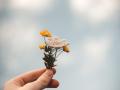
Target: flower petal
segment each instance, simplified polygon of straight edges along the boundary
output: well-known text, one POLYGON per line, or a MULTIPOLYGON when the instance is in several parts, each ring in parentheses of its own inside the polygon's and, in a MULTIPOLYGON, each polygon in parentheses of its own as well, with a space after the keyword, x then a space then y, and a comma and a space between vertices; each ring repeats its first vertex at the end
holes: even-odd
POLYGON ((48 29, 44 29, 44 30, 40 32, 40 34, 41 36, 50 37, 52 36, 51 32, 48 31, 48 29))

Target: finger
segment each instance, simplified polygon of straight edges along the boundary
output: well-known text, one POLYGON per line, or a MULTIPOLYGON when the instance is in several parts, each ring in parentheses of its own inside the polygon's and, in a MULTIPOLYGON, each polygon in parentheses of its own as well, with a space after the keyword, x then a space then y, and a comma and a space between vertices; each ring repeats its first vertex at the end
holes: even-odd
POLYGON ((54 73, 53 69, 46 69, 46 71, 35 81, 31 83, 32 87, 32 89, 33 89, 37 90, 46 88, 52 79, 52 78, 54 74, 54 73))
POLYGON ((30 82, 35 81, 38 77, 39 79, 39 76, 43 74, 46 70, 45 68, 41 68, 43 69, 39 69, 28 72, 17 77, 12 80, 12 81, 16 83, 17 85, 22 86, 30 82))
POLYGON ((59 82, 57 80, 53 79, 52 79, 49 84, 47 88, 57 88, 59 86, 59 82))
POLYGON ((53 74, 56 74, 56 69, 54 68, 52 68, 53 72, 53 74))

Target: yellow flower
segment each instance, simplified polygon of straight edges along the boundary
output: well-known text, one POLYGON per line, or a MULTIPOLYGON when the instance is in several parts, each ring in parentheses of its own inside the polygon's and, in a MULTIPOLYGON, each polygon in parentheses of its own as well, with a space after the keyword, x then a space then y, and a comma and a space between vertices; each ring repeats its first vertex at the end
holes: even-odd
POLYGON ((41 49, 45 49, 46 44, 44 43, 40 45, 39 48, 41 49))
POLYGON ((70 52, 69 48, 67 46, 63 46, 63 51, 68 52, 70 52))
POLYGON ((47 37, 51 37, 52 36, 51 32, 48 31, 48 29, 44 29, 44 30, 40 32, 40 35, 47 37))

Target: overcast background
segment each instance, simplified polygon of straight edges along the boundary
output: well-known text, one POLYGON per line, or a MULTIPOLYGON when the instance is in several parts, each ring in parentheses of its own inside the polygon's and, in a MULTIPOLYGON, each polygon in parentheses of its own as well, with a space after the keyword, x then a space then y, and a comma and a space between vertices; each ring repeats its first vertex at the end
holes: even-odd
MULTIPOLYGON (((54 78, 60 81, 60 86, 56 90, 120 90, 120 1, 118 0, 0 0, 0 89, 2 90, 2 87, 5 81, 24 72, 32 70, 38 68, 45 66, 44 65, 41 58, 41 53, 38 47, 40 43, 41 39, 39 35, 39 31, 43 28, 47 28, 54 34, 62 37, 68 40, 70 43, 71 52, 68 54, 62 54, 58 62, 56 62, 58 66, 56 68, 57 72, 54 78)), ((49 90, 55 90, 51 89, 49 90)))

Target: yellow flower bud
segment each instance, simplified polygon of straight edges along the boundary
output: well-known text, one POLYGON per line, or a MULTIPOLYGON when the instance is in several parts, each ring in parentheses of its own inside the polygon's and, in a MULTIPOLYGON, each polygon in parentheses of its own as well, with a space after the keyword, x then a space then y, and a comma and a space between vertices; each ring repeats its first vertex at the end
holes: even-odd
POLYGON ((70 52, 69 48, 67 46, 63 46, 63 51, 68 52, 70 52))
POLYGON ((44 43, 40 45, 39 48, 41 49, 45 49, 46 44, 44 43))
POLYGON ((51 32, 48 31, 48 29, 44 29, 44 30, 40 32, 40 35, 47 37, 51 37, 52 36, 51 32))

